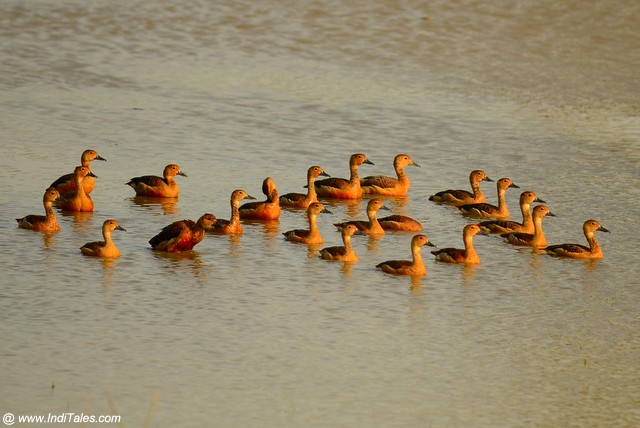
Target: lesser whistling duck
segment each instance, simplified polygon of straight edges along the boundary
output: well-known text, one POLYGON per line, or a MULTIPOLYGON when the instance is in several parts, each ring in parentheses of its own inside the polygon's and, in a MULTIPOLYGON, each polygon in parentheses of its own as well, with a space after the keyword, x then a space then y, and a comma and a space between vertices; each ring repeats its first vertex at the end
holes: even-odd
POLYGON ((389 210, 389 208, 385 206, 382 200, 376 198, 370 200, 367 204, 367 213, 368 221, 360 220, 348 221, 334 224, 338 229, 342 229, 346 225, 352 224, 365 234, 372 236, 379 236, 384 235, 385 231, 380 225, 377 218, 377 210, 389 210))
MULTIPOLYGON (((65 194, 75 190, 76 186, 74 178, 74 173, 70 173, 62 176, 52 183, 49 187, 57 189, 62 197, 65 194)), ((106 159, 102 157, 94 150, 89 149, 84 151, 81 156, 81 165, 90 169, 90 162, 97 160, 106 161, 106 159)), ((83 187, 86 194, 89 194, 94 189, 95 183, 95 177, 87 176, 83 182, 83 187)))
POLYGON ((267 198, 265 201, 253 202, 248 202, 239 207, 240 219, 266 220, 274 220, 278 219, 281 213, 279 202, 278 192, 275 183, 272 178, 268 177, 263 180, 262 189, 267 198))
POLYGON ((458 206, 471 203, 485 203, 485 198, 480 188, 480 183, 483 181, 493 182, 493 180, 488 177, 484 171, 480 170, 473 170, 469 176, 469 181, 473 192, 471 192, 464 190, 449 190, 441 191, 429 197, 429 200, 437 203, 458 206))
POLYGON ((88 167, 79 166, 74 169, 74 181, 76 184, 76 189, 67 193, 59 199, 59 206, 63 211, 78 212, 93 212, 94 208, 94 203, 90 196, 85 193, 83 184, 85 177, 90 177, 97 178, 97 176, 92 173, 88 167))
POLYGON ((330 177, 320 166, 311 166, 307 172, 307 194, 299 193, 288 193, 280 196, 279 200, 281 207, 298 208, 306 209, 310 204, 318 201, 316 191, 314 184, 317 177, 321 176, 330 177))
POLYGON ((160 233, 149 240, 149 243, 154 250, 170 252, 174 253, 191 250, 196 245, 204 239, 206 229, 209 229, 216 220, 215 215, 207 213, 201 216, 196 222, 189 220, 176 221, 163 228, 160 233))
POLYGON ((59 231, 60 227, 57 221, 55 213, 53 209, 53 204, 60 196, 59 191, 53 188, 47 188, 43 196, 43 203, 45 212, 45 216, 32 214, 16 220, 20 228, 43 232, 52 232, 59 231))
POLYGON ((430 246, 434 246, 424 234, 418 234, 413 237, 411 241, 411 248, 412 260, 391 260, 380 263, 375 266, 388 274, 421 276, 426 274, 426 268, 422 259, 421 252, 421 248, 426 245, 430 246))
POLYGON ((255 200, 255 198, 249 195, 242 189, 237 189, 232 192, 230 199, 231 211, 231 216, 229 220, 223 219, 217 219, 207 231, 210 232, 222 234, 240 234, 243 232, 243 228, 240 219, 239 209, 238 208, 241 201, 245 199, 251 200, 255 200))
POLYGON ((546 205, 538 205, 533 210, 532 214, 534 226, 534 233, 520 233, 516 232, 501 234, 502 237, 506 239, 508 243, 520 246, 531 246, 535 248, 539 248, 546 247, 547 244, 542 227, 542 219, 546 216, 555 216, 546 205))
POLYGON ((163 171, 163 177, 149 175, 131 178, 126 184, 132 187, 135 191, 137 196, 167 198, 177 198, 179 195, 179 188, 177 182, 173 179, 177 175, 188 177, 181 170, 179 166, 175 164, 168 164, 163 171))
POLYGON ((405 166, 410 166, 421 167, 416 163, 406 154, 399 154, 395 156, 393 163, 397 178, 379 175, 377 176, 369 176, 361 179, 361 186, 364 194, 368 194, 392 196, 403 196, 407 194, 410 186, 410 182, 408 177, 404 170, 405 166))
POLYGON ((549 254, 554 256, 578 259, 600 259, 604 257, 601 249, 595 238, 595 231, 610 232, 597 221, 598 220, 591 219, 583 222, 583 232, 590 247, 578 244, 560 244, 547 246, 545 250, 549 254))
POLYGON ((320 258, 327 260, 354 262, 358 261, 358 257, 354 251, 351 242, 351 237, 355 234, 363 234, 353 225, 347 225, 341 229, 341 235, 344 246, 338 246, 326 247, 320 250, 320 258))
POLYGON ((301 229, 295 229, 283 233, 285 240, 292 242, 311 244, 323 243, 323 239, 316 224, 317 216, 321 213, 326 213, 331 214, 331 211, 327 210, 321 202, 312 202, 307 209, 307 217, 309 226, 309 230, 301 229))
POLYGON ((435 255, 435 260, 440 262, 453 263, 478 264, 480 263, 480 259, 473 246, 473 236, 481 232, 481 227, 477 224, 468 224, 463 229, 463 235, 464 249, 452 248, 445 248, 438 250, 431 251, 431 253, 435 255))
POLYGON ((501 234, 513 232, 530 233, 534 233, 534 226, 531 211, 530 203, 546 203, 546 202, 538 198, 534 192, 530 191, 521 192, 519 203, 523 219, 521 223, 510 220, 492 220, 479 223, 484 233, 488 233, 501 234))
POLYGON ((84 244, 80 249, 81 253, 88 256, 92 256, 108 258, 116 258, 120 256, 120 253, 118 249, 115 245, 111 237, 111 232, 116 230, 125 231, 127 230, 120 226, 116 220, 112 219, 108 219, 103 223, 102 230, 104 241, 97 241, 84 244))
POLYGON ((498 206, 486 203, 465 204, 458 207, 462 214, 469 217, 482 218, 503 219, 507 219, 509 215, 508 207, 505 198, 505 193, 508 188, 520 188, 516 185, 508 178, 501 178, 497 183, 498 206))
POLYGON ((358 199, 362 197, 363 193, 358 174, 358 167, 363 164, 375 165, 363 154, 358 153, 351 156, 349 161, 350 173, 350 177, 348 180, 343 178, 329 178, 317 181, 314 183, 318 196, 323 197, 346 199, 358 199))
POLYGON ((411 231, 415 232, 420 231, 424 228, 423 227, 420 222, 410 217, 402 215, 391 215, 378 219, 379 224, 384 230, 403 231, 411 231))

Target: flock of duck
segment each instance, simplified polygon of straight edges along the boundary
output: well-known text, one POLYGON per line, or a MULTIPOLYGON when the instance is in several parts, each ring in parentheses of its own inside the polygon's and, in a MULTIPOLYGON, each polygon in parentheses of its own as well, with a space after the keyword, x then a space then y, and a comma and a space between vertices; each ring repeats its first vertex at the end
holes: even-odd
MULTIPOLYGON (((267 200, 258 201, 241 189, 234 190, 230 196, 231 214, 229 219, 220 219, 209 213, 202 215, 197 221, 183 220, 170 223, 148 242, 157 251, 176 252, 189 251, 209 234, 241 234, 243 230, 241 219, 274 220, 279 218, 282 207, 306 210, 309 228, 284 231, 284 240, 316 246, 324 242, 315 221, 319 214, 329 212, 317 198, 359 199, 366 195, 372 196, 367 205, 367 220, 348 221, 334 224, 341 232, 343 245, 322 248, 318 253, 322 259, 356 262, 358 258, 351 243, 352 235, 382 236, 387 231, 422 231, 423 227, 418 221, 407 216, 395 215, 378 218, 376 212, 388 209, 377 196, 405 196, 409 190, 410 182, 404 168, 408 166, 420 167, 407 154, 398 154, 393 161, 396 177, 378 175, 359 178, 358 169, 363 164, 374 164, 363 154, 352 154, 349 161, 350 175, 349 179, 329 177, 320 166, 311 166, 307 172, 307 193, 288 193, 280 196, 271 177, 264 178, 262 190, 267 200), (242 200, 254 200, 242 204, 242 200)), ((590 219, 584 222, 583 229, 588 245, 574 244, 547 245, 542 226, 543 217, 554 215, 545 204, 533 191, 522 191, 519 201, 522 217, 521 223, 510 219, 506 199, 507 188, 520 188, 507 177, 496 181, 498 200, 497 206, 487 203, 480 187, 482 181, 493 182, 482 170, 473 170, 469 177, 471 190, 447 190, 436 193, 428 199, 438 204, 456 207, 464 217, 486 220, 464 226, 462 233, 464 248, 444 248, 431 251, 437 261, 451 263, 479 264, 480 259, 473 246, 473 237, 477 234, 499 234, 510 244, 529 247, 554 256, 581 259, 598 259, 604 256, 594 236, 596 231, 609 232, 596 220, 590 219), (540 203, 532 209, 532 203, 540 203)), ((81 165, 76 167, 73 173, 67 174, 54 181, 46 190, 43 199, 45 215, 28 215, 16 220, 20 228, 48 233, 60 230, 53 207, 55 203, 63 212, 92 212, 95 206, 89 194, 94 190, 96 176, 91 172, 90 163, 95 160, 106 160, 94 150, 85 150, 81 156, 81 165)), ((186 176, 175 163, 164 167, 163 176, 146 175, 133 178, 126 183, 135 191, 136 196, 159 198, 178 198, 179 188, 174 176, 186 176)), ((412 260, 391 260, 380 263, 375 266, 386 273, 404 275, 426 275, 426 269, 421 256, 421 247, 434 246, 424 234, 418 233, 411 240, 412 260)), ((88 242, 79 249, 83 255, 110 258, 119 257, 120 253, 110 236, 113 231, 124 230, 115 219, 107 219, 102 226, 103 241, 88 242)))

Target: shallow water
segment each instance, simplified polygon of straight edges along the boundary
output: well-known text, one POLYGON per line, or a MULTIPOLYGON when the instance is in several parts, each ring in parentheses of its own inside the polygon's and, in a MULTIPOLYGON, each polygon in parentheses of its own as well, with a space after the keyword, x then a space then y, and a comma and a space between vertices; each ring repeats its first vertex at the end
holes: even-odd
MULTIPOLYGON (((640 140, 638 81, 639 6, 634 2, 473 2, 350 2, 147 2, 9 1, 0 4, 0 123, 5 186, 0 194, 2 287, 0 293, 0 411, 18 414, 77 413, 122 415, 125 426, 631 426, 638 425, 640 304, 635 243, 638 239, 640 140), (474 240, 482 262, 477 268, 438 264, 425 249, 426 278, 392 277, 374 269, 383 260, 409 257, 410 233, 389 233, 380 239, 353 238, 360 262, 348 265, 320 260, 305 247, 282 241, 281 232, 306 226, 303 212, 284 210, 278 223, 246 223, 243 237, 209 236, 188 255, 167 256, 150 251, 147 242, 164 224, 210 212, 228 219, 230 191, 240 187, 261 200, 261 179, 271 175, 281 192, 302 191, 307 167, 317 163, 333 176, 346 176, 348 156, 363 151, 376 166, 363 165, 362 174, 392 174, 392 156, 404 151, 423 167, 406 169, 413 183, 407 198, 387 198, 391 210, 421 220, 431 241, 440 247, 461 246, 461 228, 469 222, 454 210, 428 202, 427 196, 449 187, 466 188, 469 170, 482 167, 494 180, 508 175, 523 190, 535 190, 557 216, 543 221, 549 243, 582 242, 581 223, 595 217, 612 232, 598 235, 606 259, 593 262, 560 260, 511 247, 491 235, 474 240), (97 178, 94 214, 58 217, 63 229, 52 237, 16 228, 13 218, 40 212, 43 189, 74 167, 83 149, 95 148, 108 161, 91 164, 97 178), (165 205, 136 200, 125 182, 132 176, 160 173, 166 163, 177 162, 190 177, 179 177, 180 200, 165 205), (100 226, 106 218, 116 218, 127 231, 113 233, 123 257, 108 262, 80 256, 79 246, 100 238, 100 226)), ((341 241, 331 223, 365 217, 363 202, 327 202, 332 214, 318 217, 326 246, 341 241)), ((516 189, 506 193, 510 211, 518 218, 516 189)), ((494 185, 482 184, 489 201, 495 201, 494 185)))

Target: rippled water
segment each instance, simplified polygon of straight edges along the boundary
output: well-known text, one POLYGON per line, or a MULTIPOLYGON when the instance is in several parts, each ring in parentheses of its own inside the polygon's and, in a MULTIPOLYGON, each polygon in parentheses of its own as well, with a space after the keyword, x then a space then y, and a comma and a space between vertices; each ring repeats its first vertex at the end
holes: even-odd
MULTIPOLYGON (((8 1, 0 4, 0 133, 5 186, 0 194, 2 286, 0 290, 0 411, 18 414, 76 413, 121 414, 126 426, 632 426, 638 425, 640 305, 637 262, 640 135, 638 4, 630 1, 452 2, 266 2, 8 1), (407 168, 413 184, 407 198, 388 198, 385 203, 395 212, 419 218, 436 246, 461 246, 461 229, 468 222, 452 209, 431 204, 426 197, 447 187, 466 188, 469 170, 482 167, 494 180, 506 176, 545 199, 557 217, 544 219, 549 243, 582 242, 581 223, 595 217, 612 233, 598 235, 606 259, 594 262, 560 260, 512 248, 493 236, 475 238, 482 264, 473 268, 438 264, 425 249, 426 278, 396 278, 374 270, 381 260, 409 257, 410 233, 388 234, 381 239, 353 238, 360 261, 352 266, 320 260, 303 246, 283 242, 281 232, 306 226, 303 212, 284 210, 278 223, 246 223, 243 237, 209 236, 188 255, 166 256, 150 251, 147 242, 164 224, 210 212, 228 219, 230 191, 241 187, 260 200, 262 178, 272 176, 281 193, 303 190, 306 167, 318 163, 332 176, 346 176, 348 156, 363 151, 376 166, 363 165, 362 174, 391 174, 393 155, 406 151, 422 168, 407 168), (94 214, 58 217, 63 229, 52 237, 16 228, 14 218, 40 212, 43 189, 61 174, 71 171, 85 148, 92 148, 108 160, 91 165, 98 178, 94 214), (124 183, 132 176, 158 173, 168 162, 178 163, 189 177, 177 177, 182 193, 177 203, 163 205, 138 201, 124 183), (78 247, 99 237, 104 219, 116 217, 128 232, 113 234, 123 257, 107 262, 81 256, 78 247)), ((318 222, 327 246, 340 243, 332 222, 365 217, 364 202, 328 202, 332 215, 321 215, 318 222)), ((506 198, 517 219, 517 190, 509 191, 506 198)), ((490 201, 495 201, 494 186, 482 184, 490 201)))

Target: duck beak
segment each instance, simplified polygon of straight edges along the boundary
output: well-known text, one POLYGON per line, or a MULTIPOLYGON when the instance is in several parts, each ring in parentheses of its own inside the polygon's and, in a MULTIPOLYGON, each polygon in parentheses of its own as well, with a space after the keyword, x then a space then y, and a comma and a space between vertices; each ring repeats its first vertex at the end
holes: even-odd
POLYGON ((411 166, 420 167, 422 166, 412 161, 409 165, 411 166))
POLYGON ((321 213, 333 214, 334 213, 330 211, 325 208, 325 209, 322 210, 321 213))
POLYGON ((186 177, 188 177, 187 174, 186 174, 181 171, 180 171, 176 174, 178 175, 186 177))
POLYGON ((256 198, 250 195, 246 195, 243 199, 253 200, 257 199, 256 198))
POLYGON ((98 178, 93 172, 89 171, 86 176, 91 177, 98 178))
POLYGON ((437 246, 430 241, 428 239, 425 245, 433 247, 435 247, 437 246))
POLYGON ((390 211, 390 208, 386 207, 388 206, 382 205, 380 208, 380 210, 385 210, 390 211))
POLYGON ((486 176, 482 181, 493 182, 495 181, 486 176))
POLYGON ((509 186, 509 188, 520 188, 519 186, 513 183, 512 182, 509 186))
POLYGON ((371 165, 375 165, 374 163, 367 159, 363 162, 363 163, 371 165))
POLYGON ((549 211, 546 215, 548 216, 552 216, 555 217, 556 215, 549 211))
POLYGON ((536 198, 533 202, 539 203, 546 204, 547 202, 539 198, 536 198))
POLYGON ((331 177, 330 175, 323 171, 318 175, 326 177, 331 177))
POLYGON ((95 159, 96 160, 106 161, 107 160, 99 155, 97 155, 95 159))
POLYGON ((126 232, 126 229, 118 225, 115 229, 118 230, 126 232))
POLYGON ((601 226, 597 229, 596 230, 609 233, 611 232, 607 229, 601 226))

